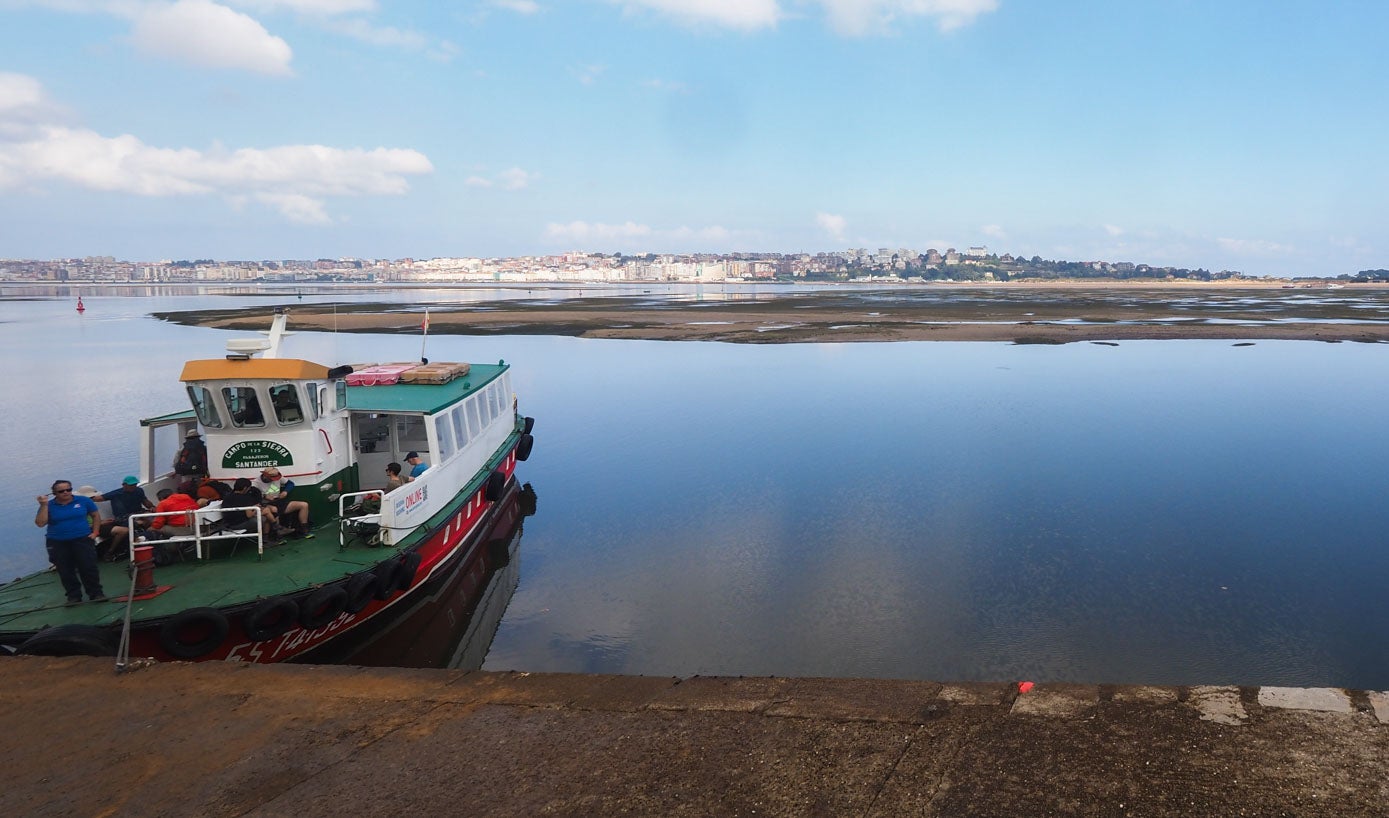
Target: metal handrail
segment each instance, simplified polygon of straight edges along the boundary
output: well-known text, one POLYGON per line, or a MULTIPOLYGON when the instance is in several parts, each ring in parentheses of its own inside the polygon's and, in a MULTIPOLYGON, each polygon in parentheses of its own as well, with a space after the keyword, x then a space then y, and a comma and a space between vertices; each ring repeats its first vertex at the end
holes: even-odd
MULTIPOLYGON (((220 520, 223 510, 220 506, 208 507, 183 511, 151 512, 130 515, 132 535, 136 529, 134 522, 138 519, 151 519, 161 517, 177 517, 190 514, 194 515, 195 519, 191 535, 164 537, 157 541, 168 543, 194 542, 196 558, 203 559, 203 550, 202 545, 204 541, 238 539, 251 536, 251 532, 235 532, 215 534, 203 534, 201 520, 213 514, 220 515, 215 519, 220 520)), ((257 544, 258 559, 264 556, 263 509, 260 505, 252 507, 237 507, 226 511, 243 511, 254 512, 256 519, 256 528, 254 534, 257 544)), ((132 539, 130 554, 132 566, 134 562, 134 542, 139 540, 132 539)))
MULTIPOLYGON (((374 489, 341 494, 338 498, 339 549, 346 548, 346 530, 349 523, 362 520, 364 517, 348 518, 345 513, 347 505, 344 501, 350 498, 373 496, 381 497, 384 505, 384 498, 386 491, 382 489, 374 489)), ((373 515, 362 515, 366 517, 374 516, 379 521, 380 513, 373 515)))

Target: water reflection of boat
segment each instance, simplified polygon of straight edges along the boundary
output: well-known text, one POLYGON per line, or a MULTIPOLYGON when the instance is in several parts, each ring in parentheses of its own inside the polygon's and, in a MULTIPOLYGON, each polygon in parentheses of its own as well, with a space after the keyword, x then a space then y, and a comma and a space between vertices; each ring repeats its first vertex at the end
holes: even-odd
POLYGON ((422 588, 410 608, 377 627, 353 635, 353 640, 330 644, 294 660, 312 663, 342 663, 381 667, 428 667, 473 670, 481 667, 519 580, 519 550, 524 518, 536 513, 536 495, 529 483, 518 489, 513 490, 500 502, 493 525, 482 535, 479 546, 445 566, 422 588))

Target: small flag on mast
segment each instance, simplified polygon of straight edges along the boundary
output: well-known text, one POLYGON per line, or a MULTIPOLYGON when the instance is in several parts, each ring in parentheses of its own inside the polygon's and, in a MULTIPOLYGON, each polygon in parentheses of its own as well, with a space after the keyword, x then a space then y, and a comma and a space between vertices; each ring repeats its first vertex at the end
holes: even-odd
POLYGON ((429 312, 427 307, 424 313, 424 317, 422 323, 422 331, 427 332, 429 328, 429 312))

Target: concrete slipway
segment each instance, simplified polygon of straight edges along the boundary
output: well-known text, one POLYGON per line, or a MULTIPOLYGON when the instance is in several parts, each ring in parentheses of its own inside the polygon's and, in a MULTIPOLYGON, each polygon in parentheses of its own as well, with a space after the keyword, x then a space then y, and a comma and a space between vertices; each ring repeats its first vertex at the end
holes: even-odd
POLYGON ((1389 816, 1389 695, 1333 689, 1039 685, 1023 695, 1011 684, 958 685, 913 681, 758 678, 669 678, 210 664, 157 665, 116 676, 109 660, 23 657, 0 660, 0 815, 294 815, 654 815, 1047 816, 1389 816))

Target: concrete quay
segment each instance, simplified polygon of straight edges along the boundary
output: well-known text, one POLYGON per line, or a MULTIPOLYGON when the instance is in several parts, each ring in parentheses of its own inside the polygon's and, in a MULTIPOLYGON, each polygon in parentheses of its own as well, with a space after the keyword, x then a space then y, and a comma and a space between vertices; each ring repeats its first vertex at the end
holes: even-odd
POLYGON ((672 678, 378 669, 338 666, 154 665, 116 676, 106 659, 17 657, 0 659, 0 816, 203 815, 215 816, 504 815, 1193 816, 1389 816, 1389 695, 1378 692, 1257 687, 1127 687, 1041 684, 1023 694, 1013 684, 941 684, 921 681, 761 678, 672 678))

